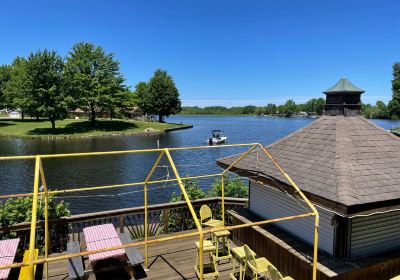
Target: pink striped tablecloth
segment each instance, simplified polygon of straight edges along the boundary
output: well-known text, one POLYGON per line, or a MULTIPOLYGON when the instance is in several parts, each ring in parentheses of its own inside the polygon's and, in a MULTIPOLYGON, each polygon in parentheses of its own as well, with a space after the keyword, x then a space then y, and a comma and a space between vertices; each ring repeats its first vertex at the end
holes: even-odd
MULTIPOLYGON (((19 238, 15 238, 17 239, 0 240, 0 266, 8 265, 13 263, 17 251, 19 240, 19 238)), ((0 279, 7 279, 9 274, 11 270, 10 268, 6 268, 8 269, 4 269, 0 270, 0 279)))
MULTIPOLYGON (((111 224, 103 224, 84 228, 83 231, 86 243, 87 249, 89 251, 104 249, 123 245, 122 244, 121 241, 114 226, 111 224)), ((89 255, 89 259, 91 262, 109 258, 124 255, 126 250, 120 248, 119 250, 115 250, 98 253, 89 255)))

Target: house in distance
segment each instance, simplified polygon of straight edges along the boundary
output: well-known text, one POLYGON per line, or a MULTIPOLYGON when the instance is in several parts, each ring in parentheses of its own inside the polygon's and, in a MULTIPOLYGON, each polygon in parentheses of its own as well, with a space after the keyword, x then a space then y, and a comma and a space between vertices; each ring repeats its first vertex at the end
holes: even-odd
MULTIPOLYGON (((319 256, 318 279, 388 279, 400 274, 400 139, 361 116, 361 95, 365 92, 344 78, 326 91, 326 102, 324 115, 307 126, 271 144, 267 147, 271 153, 316 207, 320 215, 319 234, 319 256)), ((305 204, 297 195, 287 181, 269 159, 254 151, 232 168, 233 172, 249 178, 249 208, 243 213, 234 214, 237 223, 244 222, 240 219, 270 219, 303 213, 307 211, 305 204)), ((296 279, 310 279, 310 247, 313 243, 314 219, 308 218, 282 222, 259 229, 247 229, 254 231, 245 242, 251 247, 259 247, 266 257, 279 263, 277 268, 285 274, 290 275, 296 279), (280 262, 278 255, 285 256, 286 260, 280 262)), ((218 165, 225 168, 234 162, 238 155, 234 155, 217 160, 218 165)))

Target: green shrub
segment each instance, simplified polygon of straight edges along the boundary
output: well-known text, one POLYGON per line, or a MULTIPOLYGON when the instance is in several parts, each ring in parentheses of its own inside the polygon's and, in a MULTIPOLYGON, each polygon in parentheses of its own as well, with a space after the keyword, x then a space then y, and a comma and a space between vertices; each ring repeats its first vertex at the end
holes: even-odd
MULTIPOLYGON (((33 197, 20 197, 18 198, 11 198, 2 203, 0 200, 0 225, 5 226, 31 221, 32 205, 33 197)), ((50 238, 50 245, 49 252, 59 252, 65 249, 68 241, 68 225, 52 225, 49 230, 50 230, 49 240, 50 238)), ((67 204, 63 201, 57 202, 53 196, 49 196, 48 205, 49 220, 62 218, 71 215, 67 204)), ((26 230, 21 232, 5 232, 0 234, 0 239, 13 238, 19 237, 25 244, 29 244, 29 234, 26 230)), ((44 232, 42 229, 38 229, 36 233, 36 245, 42 252, 44 248, 44 232)), ((44 198, 39 197, 38 202, 37 220, 44 220, 44 198)))
MULTIPOLYGON (((195 228, 195 224, 191 215, 187 207, 183 208, 177 209, 172 209, 169 211, 168 222, 168 232, 176 232, 195 228)), ((198 180, 189 180, 185 181, 185 189, 191 201, 208 197, 220 197, 222 194, 222 189, 221 178, 214 181, 212 189, 206 193, 200 187, 198 180)), ((224 177, 224 187, 225 197, 246 198, 248 197, 248 188, 244 181, 238 176, 232 176, 228 175, 224 177)), ((185 201, 182 193, 174 193, 171 196, 170 202, 185 201)), ((217 205, 213 206, 209 205, 214 213, 216 213, 215 218, 220 219, 221 217, 221 206, 217 205)), ((200 208, 196 206, 195 210, 197 215, 200 208)), ((161 215, 161 221, 163 224, 163 215, 161 215)))
MULTIPOLYGON (((243 198, 247 198, 248 196, 248 187, 245 183, 241 177, 237 176, 225 175, 224 178, 224 193, 225 197, 243 198)), ((218 197, 222 196, 222 186, 221 179, 217 179, 213 184, 213 188, 208 192, 208 197, 218 197)))

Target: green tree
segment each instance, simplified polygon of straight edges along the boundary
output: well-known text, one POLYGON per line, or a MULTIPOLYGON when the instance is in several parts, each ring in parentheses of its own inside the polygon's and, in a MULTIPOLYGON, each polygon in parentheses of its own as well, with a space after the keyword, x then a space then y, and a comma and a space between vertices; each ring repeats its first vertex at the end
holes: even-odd
POLYGON ((362 103, 361 106, 361 111, 363 115, 367 118, 372 118, 373 112, 373 106, 370 104, 366 104, 362 103))
POLYGON ((167 117, 173 114, 177 113, 181 111, 181 102, 179 96, 179 92, 175 85, 173 78, 165 71, 157 68, 153 76, 147 84, 143 82, 139 83, 136 87, 136 92, 138 92, 140 100, 140 106, 145 113, 151 114, 158 115, 159 122, 163 122, 163 117, 167 117))
POLYGON ((11 67, 8 65, 1 65, 0 68, 0 109, 6 107, 6 94, 4 90, 5 86, 5 85, 11 78, 11 67))
POLYGON ((27 71, 27 60, 22 57, 16 57, 13 61, 10 68, 11 74, 11 79, 4 83, 3 89, 5 96, 5 102, 6 106, 15 109, 19 108, 22 112, 22 119, 24 119, 25 114, 32 116, 37 116, 38 114, 37 110, 38 106, 36 102, 29 94, 29 77, 27 71))
POLYGON ((271 115, 276 114, 277 110, 277 106, 275 104, 269 103, 265 108, 265 113, 269 115, 271 115))
POLYGON ((383 101, 380 101, 378 100, 372 110, 372 118, 383 119, 385 119, 389 117, 389 113, 388 108, 383 101))
POLYGON ((392 118, 396 119, 400 118, 400 62, 398 62, 393 65, 393 70, 392 91, 392 99, 389 103, 388 106, 389 116, 392 118))
POLYGON ((303 110, 310 114, 313 114, 322 115, 323 111, 324 103, 325 105, 325 100, 322 98, 314 98, 312 99, 311 99, 304 104, 304 108, 303 110))
POLYGON ((110 112, 110 114, 122 107, 126 97, 123 83, 124 79, 120 72, 119 66, 119 62, 115 60, 112 53, 106 54, 102 48, 89 43, 80 42, 74 45, 67 56, 64 79, 65 90, 71 98, 72 102, 72 107, 78 107, 85 111, 89 117, 91 125, 95 125, 96 118, 103 112, 110 112))
POLYGON ((280 113, 284 114, 286 117, 290 117, 291 116, 297 112, 297 108, 296 103, 292 100, 288 100, 282 107, 280 113))
POLYGON ((37 116, 45 117, 48 118, 51 123, 52 129, 55 129, 55 121, 65 119, 68 113, 68 108, 67 104, 68 98, 63 94, 62 87, 64 63, 61 57, 54 51, 43 50, 45 51, 38 51, 29 55, 26 68, 28 80, 27 94, 34 102, 37 106, 36 110, 37 116))

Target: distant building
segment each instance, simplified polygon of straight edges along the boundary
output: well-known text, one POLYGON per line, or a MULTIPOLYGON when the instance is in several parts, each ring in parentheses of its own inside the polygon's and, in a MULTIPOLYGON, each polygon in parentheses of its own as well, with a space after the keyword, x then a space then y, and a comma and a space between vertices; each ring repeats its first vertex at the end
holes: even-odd
POLYGON ((22 118, 22 114, 20 110, 13 110, 8 112, 8 117, 12 119, 20 119, 22 118))
MULTIPOLYGON (((267 148, 317 208, 320 215, 319 236, 319 250, 322 255, 320 260, 325 267, 325 272, 321 271, 319 279, 352 279, 388 279, 400 273, 400 231, 400 138, 395 136, 361 116, 361 94, 365 92, 346 79, 342 79, 336 84, 325 92, 326 102, 324 115, 307 126, 271 144, 267 148), (370 271, 371 277, 376 273, 383 276, 374 278, 355 276, 361 268, 370 271), (324 258, 330 260, 323 263, 324 258)), ((249 210, 251 214, 266 219, 271 219, 305 212, 305 205, 282 175, 269 159, 253 152, 238 164, 232 171, 250 179, 249 189, 249 210)), ((276 228, 307 245, 313 245, 313 218, 276 223, 276 228)), ((301 272, 301 266, 279 268, 296 279, 304 279, 305 271, 301 272)), ((233 163, 238 156, 234 155, 218 160, 218 164, 224 168, 233 163)), ((299 248, 301 254, 305 253, 299 248)))
POLYGON ((135 106, 135 107, 128 108, 125 112, 125 116, 129 118, 130 119, 139 119, 143 118, 144 114, 143 115, 143 110, 139 107, 135 106))

